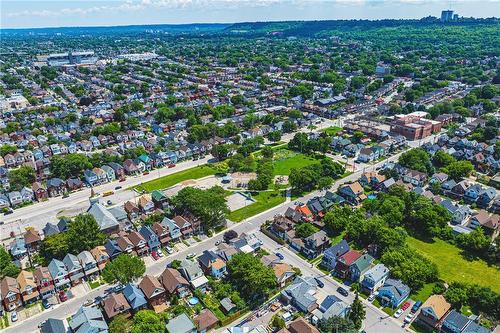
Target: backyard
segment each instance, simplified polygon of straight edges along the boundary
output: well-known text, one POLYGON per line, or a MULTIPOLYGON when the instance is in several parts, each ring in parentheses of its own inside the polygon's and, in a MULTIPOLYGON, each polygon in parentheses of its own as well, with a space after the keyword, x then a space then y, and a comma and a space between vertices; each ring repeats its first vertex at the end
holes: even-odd
POLYGON ((337 134, 338 132, 342 131, 342 128, 336 126, 332 126, 327 128, 326 128, 322 130, 321 131, 327 134, 332 136, 337 134))
POLYGON ((210 166, 206 165, 203 165, 181 171, 150 181, 141 184, 133 187, 138 190, 143 190, 147 192, 151 192, 155 190, 159 190, 168 188, 181 182, 192 179, 197 179, 213 175, 217 173, 216 169, 210 166))
POLYGON ((252 193, 252 197, 256 202, 247 206, 234 211, 228 214, 227 218, 232 221, 239 222, 247 218, 267 210, 284 202, 285 200, 285 191, 268 191, 266 192, 252 193))
POLYGON ((408 236, 408 242, 410 246, 436 264, 439 271, 439 277, 443 280, 448 283, 455 281, 469 283, 474 283, 483 286, 489 287, 494 291, 500 293, 500 279, 498 279, 499 270, 494 267, 488 266, 488 264, 482 260, 468 260, 461 255, 461 250, 455 246, 439 239, 435 239, 431 243, 422 241, 408 236))
POLYGON ((313 158, 308 156, 304 154, 298 153, 285 148, 282 148, 275 151, 273 159, 274 175, 289 175, 292 168, 299 168, 310 165, 319 163, 318 159, 313 158))

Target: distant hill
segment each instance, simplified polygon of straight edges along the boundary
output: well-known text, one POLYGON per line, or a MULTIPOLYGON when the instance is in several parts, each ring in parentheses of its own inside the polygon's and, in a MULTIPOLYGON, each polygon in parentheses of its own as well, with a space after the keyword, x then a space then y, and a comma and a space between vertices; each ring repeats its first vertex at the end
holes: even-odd
POLYGON ((65 27, 43 28, 11 29, 0 29, 0 34, 13 34, 17 35, 30 34, 65 34, 70 35, 95 34, 133 33, 151 31, 149 30, 160 31, 171 33, 185 33, 202 32, 221 31, 230 26, 232 24, 214 23, 204 23, 200 24, 195 23, 191 24, 178 24, 142 25, 118 26, 107 26, 85 27, 65 27))

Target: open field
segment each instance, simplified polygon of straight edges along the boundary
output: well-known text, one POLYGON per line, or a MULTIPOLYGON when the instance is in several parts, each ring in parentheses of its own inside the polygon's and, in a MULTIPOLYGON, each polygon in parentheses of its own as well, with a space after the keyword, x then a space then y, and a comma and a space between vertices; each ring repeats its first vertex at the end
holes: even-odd
POLYGON ((143 183, 134 187, 136 189, 140 190, 144 190, 147 192, 151 192, 155 190, 159 190, 168 188, 181 182, 192 179, 197 179, 205 177, 216 174, 216 170, 210 166, 206 165, 203 165, 185 170, 162 177, 154 180, 143 183))
POLYGON ((237 222, 241 221, 247 218, 267 210, 284 202, 285 200, 284 191, 270 191, 266 192, 253 193, 252 196, 256 202, 243 208, 234 211, 228 214, 227 218, 232 221, 237 222))
POLYGON ((455 246, 437 238, 431 244, 408 236, 408 243, 410 246, 436 264, 438 268, 440 278, 449 283, 454 281, 470 283, 475 283, 479 285, 489 287, 496 292, 500 293, 500 286, 499 271, 497 268, 488 266, 483 260, 478 260, 470 261, 464 258, 461 254, 461 250, 455 246))
POLYGON ((321 130, 321 132, 323 132, 329 135, 336 135, 338 132, 342 131, 342 128, 336 126, 332 126, 321 130))
POLYGON ((273 158, 274 171, 274 175, 289 175, 292 168, 299 168, 314 164, 319 163, 319 161, 312 157, 286 149, 280 149, 275 151, 275 154, 273 158))

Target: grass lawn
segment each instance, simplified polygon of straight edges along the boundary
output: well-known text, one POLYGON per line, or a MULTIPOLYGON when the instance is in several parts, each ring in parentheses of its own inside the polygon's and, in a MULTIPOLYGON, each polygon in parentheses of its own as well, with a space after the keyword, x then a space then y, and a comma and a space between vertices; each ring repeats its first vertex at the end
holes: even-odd
POLYGON ((236 222, 242 221, 242 220, 267 210, 284 202, 285 200, 284 191, 271 191, 267 192, 261 192, 251 195, 256 202, 245 207, 239 209, 232 212, 227 216, 229 220, 236 222))
POLYGON ((144 190, 147 192, 151 192, 155 190, 159 190, 168 188, 174 185, 187 180, 193 179, 197 179, 216 174, 216 170, 210 166, 206 165, 203 165, 181 171, 150 181, 141 184, 134 187, 139 190, 144 190))
POLYGON ((320 162, 316 159, 308 156, 304 154, 299 153, 286 149, 280 149, 275 152, 274 161, 274 175, 289 175, 292 168, 299 168, 304 167, 310 165, 319 163, 320 162))
POLYGON ((332 126, 321 130, 321 132, 323 132, 329 135, 336 135, 338 132, 342 131, 342 128, 336 126, 332 126))
POLYGON ((98 280, 90 281, 88 283, 92 290, 93 289, 100 287, 100 286, 105 284, 105 282, 100 280, 99 278, 98 280))
POLYGON ((438 268, 440 278, 449 283, 455 281, 469 283, 475 283, 482 286, 489 287, 494 291, 500 293, 500 279, 498 279, 499 269, 489 266, 482 260, 476 260, 470 261, 464 258, 461 254, 461 250, 455 246, 437 238, 431 244, 408 236, 408 244, 417 251, 436 264, 438 268))
POLYGON ((428 283, 430 284, 426 284, 416 293, 412 293, 410 296, 411 299, 415 301, 421 300, 420 301, 424 302, 434 293, 432 292, 435 285, 435 283, 428 283))

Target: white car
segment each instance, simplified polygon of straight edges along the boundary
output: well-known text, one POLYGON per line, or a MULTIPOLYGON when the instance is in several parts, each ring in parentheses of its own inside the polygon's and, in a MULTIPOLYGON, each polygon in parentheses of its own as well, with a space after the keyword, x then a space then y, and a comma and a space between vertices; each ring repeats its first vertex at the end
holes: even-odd
POLYGON ((398 318, 402 315, 404 311, 402 309, 398 309, 394 314, 393 316, 396 318, 398 318))
POLYGON ((166 249, 169 254, 172 254, 174 252, 173 248, 172 248, 168 246, 167 245, 166 249))
POLYGON ((188 259, 194 258, 196 255, 195 253, 189 253, 187 256, 188 259))
POLYGON ((12 313, 11 311, 11 322, 16 322, 18 320, 18 316, 17 311, 13 311, 12 313))
POLYGON ((404 319, 405 324, 406 323, 410 323, 411 322, 413 318, 413 314, 412 313, 408 314, 404 319))
POLYGON ((157 253, 159 257, 163 257, 164 255, 162 250, 161 249, 157 251, 157 253))
POLYGON ((371 294, 370 294, 368 298, 366 299, 371 302, 376 298, 376 297, 378 293, 376 292, 371 294))

